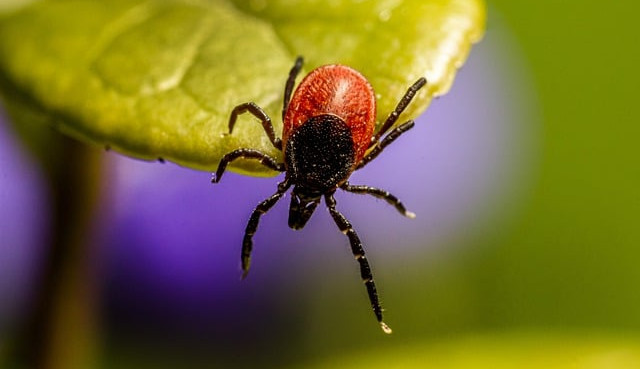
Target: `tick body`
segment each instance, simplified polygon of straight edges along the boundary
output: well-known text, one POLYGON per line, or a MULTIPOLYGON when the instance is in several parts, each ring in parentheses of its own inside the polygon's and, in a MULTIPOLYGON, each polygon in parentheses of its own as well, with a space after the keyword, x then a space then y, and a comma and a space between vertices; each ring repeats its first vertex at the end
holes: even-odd
POLYGON ((288 224, 293 230, 303 228, 323 198, 331 216, 340 230, 348 237, 353 254, 359 264, 361 277, 365 285, 373 311, 384 333, 391 333, 391 329, 383 322, 382 310, 370 266, 359 237, 348 220, 336 208, 336 202, 333 195, 337 189, 360 194, 369 194, 386 201, 407 217, 414 217, 397 198, 386 191, 367 186, 349 184, 348 179, 354 170, 360 169, 373 159, 389 144, 415 124, 411 120, 391 129, 399 116, 420 88, 426 84, 426 79, 420 78, 412 85, 379 130, 375 134, 376 104, 374 92, 367 80, 357 70, 341 65, 326 65, 313 70, 304 78, 291 97, 296 76, 303 66, 300 56, 291 70, 285 86, 282 115, 283 123, 282 140, 276 137, 270 118, 259 106, 252 102, 239 105, 232 111, 229 123, 229 134, 233 129, 238 115, 248 111, 259 119, 273 145, 284 153, 282 162, 254 149, 239 149, 224 155, 211 181, 217 184, 229 163, 240 158, 253 159, 274 170, 285 172, 285 179, 278 184, 277 192, 259 204, 252 213, 246 228, 242 246, 241 261, 244 278, 249 271, 250 257, 253 245, 252 238, 256 231, 261 215, 267 212, 292 187, 288 224))
POLYGON ((315 69, 304 78, 296 90, 289 104, 283 119, 283 139, 286 147, 287 141, 296 131, 312 121, 316 124, 321 121, 333 130, 340 131, 346 131, 351 137, 353 153, 353 164, 360 162, 370 145, 375 126, 376 112, 376 102, 374 92, 368 81, 357 71, 349 67, 341 65, 327 65, 315 69))

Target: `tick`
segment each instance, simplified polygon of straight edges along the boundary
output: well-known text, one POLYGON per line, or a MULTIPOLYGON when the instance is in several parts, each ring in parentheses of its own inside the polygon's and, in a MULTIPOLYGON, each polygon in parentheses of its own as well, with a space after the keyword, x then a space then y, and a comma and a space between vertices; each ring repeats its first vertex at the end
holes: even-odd
POLYGON ((343 65, 324 65, 310 72, 301 82, 291 97, 296 78, 302 67, 303 59, 298 57, 288 76, 284 91, 284 102, 282 112, 283 126, 282 139, 276 137, 270 117, 254 102, 240 104, 232 110, 229 121, 229 135, 233 130, 238 115, 247 112, 259 119, 270 141, 277 150, 284 151, 284 163, 255 149, 241 148, 227 154, 222 158, 212 179, 213 184, 219 182, 228 164, 240 158, 257 160, 263 165, 273 170, 286 173, 284 180, 278 184, 276 193, 257 205, 252 213, 245 230, 241 254, 241 263, 244 279, 249 270, 254 235, 261 216, 272 208, 292 185, 288 224, 290 228, 298 230, 303 228, 323 198, 332 218, 341 232, 347 236, 354 256, 359 264, 361 277, 366 287, 371 306, 377 320, 385 333, 391 333, 390 327, 383 322, 383 315, 371 269, 360 239, 349 221, 336 208, 336 201, 333 195, 339 189, 358 194, 368 194, 384 200, 396 208, 401 214, 410 218, 416 217, 395 196, 384 190, 364 185, 352 185, 348 181, 351 174, 369 163, 402 134, 414 126, 412 119, 392 129, 398 118, 416 94, 426 83, 426 78, 420 78, 410 87, 378 131, 374 133, 376 120, 376 102, 374 92, 368 81, 358 71, 343 65))

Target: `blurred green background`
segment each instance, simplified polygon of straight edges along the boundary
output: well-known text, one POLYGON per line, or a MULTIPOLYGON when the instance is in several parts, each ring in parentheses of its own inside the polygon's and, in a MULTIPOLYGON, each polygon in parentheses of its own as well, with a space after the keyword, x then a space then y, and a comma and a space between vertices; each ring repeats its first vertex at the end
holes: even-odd
MULTIPOLYGON (((384 303, 390 308, 388 322, 396 331, 389 338, 373 328, 364 332, 361 328, 375 325, 360 307, 364 300, 353 297, 362 287, 348 283, 354 275, 337 272, 314 281, 312 294, 302 286, 290 287, 308 297, 291 297, 289 311, 298 310, 305 330, 290 336, 288 330, 265 332, 263 347, 242 346, 227 356, 200 334, 191 349, 175 348, 172 337, 131 337, 115 329, 105 340, 100 365, 112 368, 162 367, 294 367, 513 368, 640 368, 640 146, 640 114, 637 108, 640 57, 638 17, 640 5, 633 1, 559 0, 527 1, 489 0, 488 26, 484 41, 475 46, 450 94, 431 104, 426 120, 439 105, 449 103, 464 111, 466 101, 455 98, 475 81, 492 82, 473 89, 474 94, 499 98, 491 114, 508 118, 513 125, 501 133, 508 134, 504 175, 493 178, 498 193, 480 209, 470 210, 477 218, 456 231, 459 236, 446 238, 447 244, 434 247, 415 242, 426 251, 385 259, 382 249, 375 249, 376 265, 384 265, 376 277, 384 283, 384 303)), ((318 263, 331 263, 332 258, 323 255, 318 263)))
MULTIPOLYGON (((640 152, 637 140, 640 136, 640 116, 636 107, 640 54, 636 16, 640 8, 637 3, 629 1, 602 2, 596 1, 490 1, 490 14, 503 20, 517 41, 528 65, 538 101, 540 124, 539 161, 529 194, 519 212, 499 236, 473 249, 482 250, 471 263, 477 268, 473 279, 479 282, 476 287, 485 298, 481 324, 490 327, 516 327, 585 328, 636 332, 640 326, 640 267, 640 152)), ((492 27, 489 21, 489 38, 492 27)))
MULTIPOLYGON (((531 150, 529 159, 523 161, 514 196, 496 200, 497 214, 502 206, 510 208, 474 239, 467 239, 447 256, 429 255, 422 270, 407 281, 394 280, 394 285, 388 287, 396 305, 413 306, 409 330, 412 338, 394 337, 399 356, 403 356, 402 348, 419 339, 450 342, 442 351, 449 360, 438 361, 433 367, 572 367, 638 368, 640 346, 594 344, 580 354, 570 348, 584 340, 606 341, 611 337, 623 337, 633 342, 640 332, 640 148, 640 113, 637 108, 640 56, 640 30, 637 25, 638 3, 630 1, 513 1, 489 0, 488 27, 484 41, 475 47, 460 76, 477 61, 478 54, 490 49, 500 77, 511 81, 508 94, 529 99, 518 103, 521 119, 512 121, 514 126, 521 126, 530 139, 522 150, 531 150), (472 345, 459 337, 483 336, 472 345), (593 355, 589 363, 578 360, 593 355)), ((430 360, 439 355, 424 354, 417 362, 403 362, 409 367, 431 367, 430 360)), ((346 341, 360 338, 350 337, 338 343, 318 341, 319 346, 344 347, 346 341)), ((393 366, 392 360, 384 360, 380 367, 393 366)), ((496 86, 486 85, 488 95, 496 86)), ((461 86, 454 83, 452 94, 461 86)), ((439 101, 434 101, 430 109, 435 109, 439 101)), ((395 320, 407 319, 396 315, 395 320)))

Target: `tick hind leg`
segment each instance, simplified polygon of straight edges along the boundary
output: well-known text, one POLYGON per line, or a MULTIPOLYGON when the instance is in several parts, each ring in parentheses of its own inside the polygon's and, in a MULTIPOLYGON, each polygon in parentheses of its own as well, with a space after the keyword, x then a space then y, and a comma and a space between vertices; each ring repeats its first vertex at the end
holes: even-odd
POLYGON ((373 276, 361 242, 357 234, 350 223, 336 208, 336 202, 332 194, 325 195, 325 201, 332 217, 339 229, 343 233, 348 237, 353 254, 360 266, 361 277, 366 287, 369 299, 374 313, 383 331, 388 334, 392 332, 391 328, 383 322, 382 308, 380 304, 373 276))
POLYGON ((395 123, 400 115, 406 108, 420 89, 427 83, 426 78, 421 77, 407 90, 405 94, 399 102, 394 110, 385 121, 382 126, 380 130, 372 137, 372 145, 376 143, 395 123))
POLYGON ((406 108, 420 89, 425 85, 427 81, 424 77, 421 77, 409 88, 394 110, 385 121, 380 129, 371 139, 370 147, 376 146, 361 161, 355 169, 359 169, 363 167, 369 162, 378 156, 386 146, 390 144, 402 134, 410 129, 415 125, 412 119, 402 124, 394 129, 380 141, 380 139, 395 123, 400 115, 406 108))
POLYGON ((300 56, 298 56, 295 61, 294 65, 291 69, 287 80, 285 86, 283 102, 282 117, 284 123, 286 113, 295 82, 295 80, 301 69, 303 64, 303 58, 300 56))
POLYGON ((368 194, 373 196, 384 200, 388 203, 393 206, 403 215, 409 218, 415 218, 415 213, 408 211, 402 202, 396 197, 387 191, 377 188, 369 186, 363 185, 350 185, 347 181, 339 187, 346 191, 358 194, 368 194))
POLYGON ((356 170, 361 168, 374 159, 383 151, 385 147, 389 145, 393 142, 402 134, 414 127, 415 124, 413 120, 410 120, 395 128, 379 142, 377 144, 360 162, 357 166, 356 170))
POLYGON ((242 276, 243 280, 247 276, 249 269, 253 242, 252 239, 257 229, 259 223, 260 217, 271 209, 284 194, 290 186, 288 180, 287 179, 279 184, 277 192, 256 206, 251 215, 246 227, 242 245, 241 258, 242 276))

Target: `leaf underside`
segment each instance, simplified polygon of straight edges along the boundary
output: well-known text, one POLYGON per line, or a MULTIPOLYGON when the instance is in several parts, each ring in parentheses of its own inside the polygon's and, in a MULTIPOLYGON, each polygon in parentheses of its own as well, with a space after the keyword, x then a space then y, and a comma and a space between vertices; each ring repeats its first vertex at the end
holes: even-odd
MULTIPOLYGON (((484 30, 485 10, 482 0, 440 0, 332 2, 306 0, 248 1, 75 1, 63 0, 53 2, 36 2, 0 18, 0 85, 10 110, 31 109, 62 131, 85 141, 108 147, 137 158, 146 159, 163 158, 195 169, 212 170, 224 154, 241 147, 258 149, 281 160, 281 153, 273 148, 258 121, 249 115, 241 117, 232 135, 227 135, 229 112, 238 104, 253 100, 270 115, 278 133, 281 128, 281 108, 284 83, 296 56, 304 55, 306 72, 322 64, 341 63, 357 69, 368 78, 378 96, 378 121, 384 120, 411 83, 423 75, 429 81, 399 121, 415 117, 427 107, 431 98, 447 92, 457 68, 464 62, 472 43, 480 39, 484 30)), ((240 162, 234 169, 248 174, 268 175, 274 174, 253 162, 240 162)))

